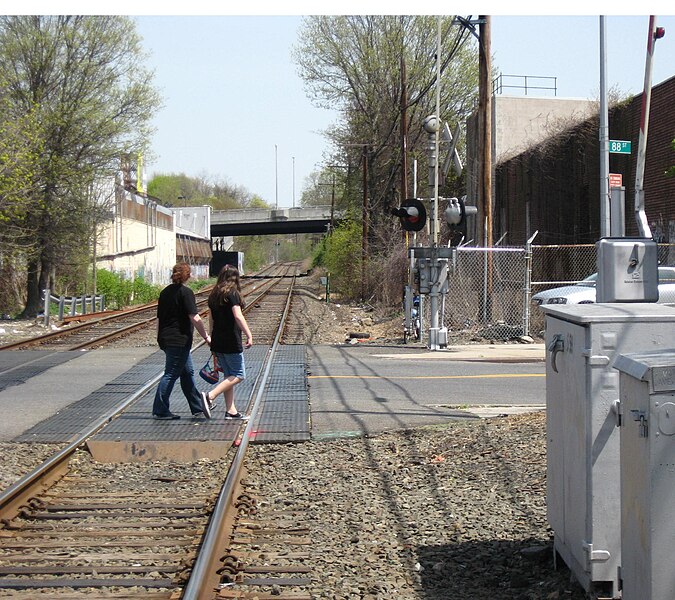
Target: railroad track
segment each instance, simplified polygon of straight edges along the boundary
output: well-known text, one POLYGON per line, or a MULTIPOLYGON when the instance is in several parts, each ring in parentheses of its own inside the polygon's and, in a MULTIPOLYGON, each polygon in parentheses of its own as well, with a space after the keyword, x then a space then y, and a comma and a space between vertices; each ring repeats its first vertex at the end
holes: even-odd
MULTIPOLYGON (((305 591, 311 580, 306 562, 307 529, 283 510, 260 517, 256 492, 245 483, 245 459, 251 432, 290 307, 294 278, 276 277, 276 289, 256 290, 248 306, 248 318, 259 342, 274 323, 273 341, 249 400, 250 421, 243 423, 226 461, 201 461, 187 464, 162 462, 123 464, 94 463, 85 447, 86 441, 112 418, 108 415, 42 465, 0 494, 0 597, 72 600, 84 598, 148 599, 267 598, 300 600, 312 597, 305 591)), ((128 400, 127 406, 157 384, 153 380, 128 400)))
MULTIPOLYGON (((31 349, 72 351, 102 347, 121 337, 126 337, 155 327, 157 302, 152 302, 141 306, 114 312, 92 313, 78 317, 71 317, 63 321, 69 326, 52 332, 25 340, 0 346, 0 350, 26 350, 31 349), (76 322, 79 317, 84 322, 76 322)), ((254 276, 242 281, 242 294, 247 303, 255 304, 274 287, 277 278, 296 275, 299 267, 297 263, 270 265, 254 276)), ((204 318, 208 313, 207 299, 212 286, 201 290, 195 294, 200 315, 204 318)))

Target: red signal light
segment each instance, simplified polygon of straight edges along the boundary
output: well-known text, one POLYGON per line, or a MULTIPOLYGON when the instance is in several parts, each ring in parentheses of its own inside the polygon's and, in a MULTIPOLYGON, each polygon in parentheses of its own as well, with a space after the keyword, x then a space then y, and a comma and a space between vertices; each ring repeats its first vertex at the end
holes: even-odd
POLYGON ((663 27, 656 27, 654 34, 654 39, 660 39, 664 37, 665 35, 665 28, 663 27))

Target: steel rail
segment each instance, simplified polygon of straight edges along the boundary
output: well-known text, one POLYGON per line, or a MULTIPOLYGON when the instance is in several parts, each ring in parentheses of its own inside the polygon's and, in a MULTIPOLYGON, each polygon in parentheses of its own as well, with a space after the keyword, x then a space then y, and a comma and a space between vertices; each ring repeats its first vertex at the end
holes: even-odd
MULTIPOLYGON (((89 438, 105 426, 116 416, 157 384, 164 373, 160 372, 149 380, 138 390, 129 396, 119 405, 111 409, 91 425, 72 442, 9 487, 0 494, 0 513, 4 519, 12 519, 15 511, 34 493, 37 485, 46 488, 57 478, 59 473, 63 471, 70 456, 89 438), (48 482, 43 486, 40 482, 46 478, 48 482)), ((204 344, 203 342, 194 348, 196 349, 204 344)))
MULTIPOLYGON (((74 453, 86 440, 97 432, 131 404, 157 384, 163 374, 161 370, 158 374, 149 379, 141 388, 129 396, 119 405, 111 409, 96 421, 89 426, 73 441, 53 456, 42 463, 29 473, 0 493, 0 514, 5 519, 31 495, 35 493, 35 487, 42 478, 46 478, 50 482, 57 478, 59 472, 63 469, 68 457, 74 453), (48 475, 51 471, 55 475, 48 475)), ((250 310, 254 303, 266 295, 279 282, 277 281, 262 293, 256 296, 248 306, 246 310, 250 310)), ((206 343, 202 341, 193 348, 192 352, 202 347, 206 343)), ((43 487, 49 487, 50 483, 43 487)), ((286 311, 283 318, 285 319, 286 311)))
MULTIPOLYGON (((189 580, 183 591, 182 600, 201 600, 207 597, 207 592, 213 589, 208 587, 209 574, 215 572, 214 566, 218 558, 215 554, 220 546, 226 521, 227 509, 232 503, 232 497, 239 481, 242 468, 254 422, 258 413, 268 377, 271 370, 273 359, 279 345, 290 308, 295 278, 292 279, 286 303, 275 338, 267 355, 263 375, 257 384, 258 388, 248 422, 242 436, 230 469, 217 500, 198 555, 193 565, 189 580)), ((213 597, 212 592, 208 597, 213 597)))

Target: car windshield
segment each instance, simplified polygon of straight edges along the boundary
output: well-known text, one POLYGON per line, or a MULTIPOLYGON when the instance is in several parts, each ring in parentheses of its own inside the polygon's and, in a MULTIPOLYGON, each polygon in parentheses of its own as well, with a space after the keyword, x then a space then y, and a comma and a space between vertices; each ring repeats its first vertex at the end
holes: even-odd
POLYGON ((596 287, 597 273, 593 273, 581 281, 575 284, 575 285, 579 286, 590 287, 596 287))

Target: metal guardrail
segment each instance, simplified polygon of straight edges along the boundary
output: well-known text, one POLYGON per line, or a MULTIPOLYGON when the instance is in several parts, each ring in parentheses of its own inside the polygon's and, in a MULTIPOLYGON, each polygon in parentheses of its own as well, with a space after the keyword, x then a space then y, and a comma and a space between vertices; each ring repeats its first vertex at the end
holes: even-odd
POLYGON ((90 308, 89 312, 103 312, 105 304, 105 295, 86 295, 75 297, 55 296, 51 294, 49 289, 43 290, 44 304, 44 325, 48 325, 50 320, 51 304, 58 304, 58 317, 61 322, 65 315, 66 307, 69 307, 69 316, 76 316, 78 307, 82 308, 80 314, 87 314, 87 307, 90 308))

